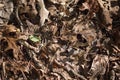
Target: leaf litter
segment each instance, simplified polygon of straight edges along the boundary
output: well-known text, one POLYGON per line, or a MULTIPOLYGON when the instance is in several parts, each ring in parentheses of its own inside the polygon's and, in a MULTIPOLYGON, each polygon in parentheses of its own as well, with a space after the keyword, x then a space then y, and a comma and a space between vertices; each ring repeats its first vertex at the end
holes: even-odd
POLYGON ((0 3, 0 79, 3 80, 119 80, 120 78, 120 27, 119 29, 120 23, 120 9, 119 0, 1 0, 0 3))

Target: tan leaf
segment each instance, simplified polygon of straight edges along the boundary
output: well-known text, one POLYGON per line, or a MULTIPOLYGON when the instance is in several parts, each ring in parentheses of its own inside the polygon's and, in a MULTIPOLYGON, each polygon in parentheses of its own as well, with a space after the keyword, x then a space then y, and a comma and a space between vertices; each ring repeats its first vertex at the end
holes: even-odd
POLYGON ((5 5, 0 3, 0 8, 3 8, 4 6, 5 5))
POLYGON ((43 26, 46 19, 48 19, 49 11, 45 8, 41 8, 40 13, 41 20, 40 20, 41 22, 41 26, 43 26))
POLYGON ((40 10, 40 14, 41 20, 40 19, 41 26, 43 26, 46 19, 48 19, 49 12, 45 7, 44 1, 42 0, 36 0, 38 1, 41 8, 40 10))

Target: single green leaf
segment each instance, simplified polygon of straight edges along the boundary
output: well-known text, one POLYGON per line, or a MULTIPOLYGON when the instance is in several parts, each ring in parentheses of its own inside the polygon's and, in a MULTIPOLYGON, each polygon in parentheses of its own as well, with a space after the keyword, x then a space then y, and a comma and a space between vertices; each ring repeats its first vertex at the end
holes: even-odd
POLYGON ((32 35, 28 37, 30 38, 29 39, 34 42, 39 42, 40 40, 40 38, 36 36, 32 35))

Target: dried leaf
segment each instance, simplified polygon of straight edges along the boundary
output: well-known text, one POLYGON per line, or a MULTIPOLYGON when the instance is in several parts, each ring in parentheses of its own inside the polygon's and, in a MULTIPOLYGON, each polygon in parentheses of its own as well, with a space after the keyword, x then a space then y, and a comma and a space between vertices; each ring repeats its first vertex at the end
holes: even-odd
POLYGON ((91 75, 92 73, 92 79, 94 76, 94 78, 98 76, 99 75, 104 75, 107 70, 109 63, 109 61, 108 56, 102 55, 96 55, 96 56, 93 60, 91 68, 89 72, 91 75))
POLYGON ((40 10, 40 14, 41 20, 40 19, 41 25, 42 26, 43 26, 46 19, 48 19, 49 12, 45 7, 44 1, 42 0, 36 0, 38 1, 41 8, 40 10))
POLYGON ((0 9, 4 7, 4 6, 5 5, 0 3, 0 9))

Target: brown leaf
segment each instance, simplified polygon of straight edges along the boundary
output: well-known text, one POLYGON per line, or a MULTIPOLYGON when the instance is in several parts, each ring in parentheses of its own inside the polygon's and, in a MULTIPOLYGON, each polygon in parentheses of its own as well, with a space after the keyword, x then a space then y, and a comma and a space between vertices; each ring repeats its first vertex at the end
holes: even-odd
POLYGON ((92 76, 93 77, 97 77, 99 75, 104 75, 107 70, 109 63, 109 61, 108 56, 104 55, 96 55, 96 56, 93 60, 92 65, 89 72, 92 76))

